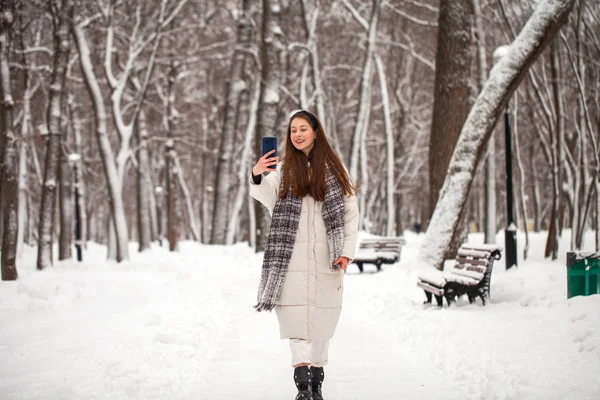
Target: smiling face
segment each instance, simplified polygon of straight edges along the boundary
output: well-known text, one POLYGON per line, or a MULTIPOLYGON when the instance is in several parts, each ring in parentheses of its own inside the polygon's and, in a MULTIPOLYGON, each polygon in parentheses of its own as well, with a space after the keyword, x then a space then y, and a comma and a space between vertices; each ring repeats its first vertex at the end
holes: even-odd
POLYGON ((308 158, 308 156, 313 148, 316 137, 316 133, 311 126, 308 120, 298 117, 292 120, 290 127, 290 136, 292 143, 296 149, 301 150, 308 158))

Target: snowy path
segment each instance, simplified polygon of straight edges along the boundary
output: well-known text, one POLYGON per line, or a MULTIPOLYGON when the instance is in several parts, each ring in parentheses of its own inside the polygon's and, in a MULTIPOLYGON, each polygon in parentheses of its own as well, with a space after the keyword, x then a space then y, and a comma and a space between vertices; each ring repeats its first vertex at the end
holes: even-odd
MULTIPOLYGON (((104 262, 104 248, 90 244, 85 265, 62 263, 41 273, 34 270, 35 249, 22 257, 19 282, 3 282, 0 291, 0 399, 124 399, 283 400, 295 398, 288 342, 280 339, 275 315, 253 312, 261 258, 243 245, 224 247, 184 243, 179 254, 169 254, 162 248, 137 256, 124 266, 104 262)), ((492 302, 487 308, 462 302, 448 310, 422 306, 423 294, 415 285, 417 271, 410 270, 410 261, 418 245, 418 238, 411 238, 401 264, 384 267, 384 272, 359 274, 353 266, 346 275, 344 307, 336 335, 331 345, 324 390, 328 400, 461 399, 523 399, 598 400, 600 391, 600 343, 600 296, 565 300, 564 264, 533 260, 516 271, 504 271, 502 262, 492 277, 492 302)))

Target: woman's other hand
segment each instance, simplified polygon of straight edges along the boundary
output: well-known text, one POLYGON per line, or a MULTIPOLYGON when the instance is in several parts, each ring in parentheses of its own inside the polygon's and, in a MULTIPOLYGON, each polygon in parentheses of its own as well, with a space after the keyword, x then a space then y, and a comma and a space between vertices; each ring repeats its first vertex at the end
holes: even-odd
POLYGON ((346 270, 350 259, 344 256, 340 256, 333 264, 335 266, 341 263, 340 270, 346 270))
POLYGON ((254 176, 260 175, 268 171, 273 171, 275 170, 269 167, 277 164, 280 158, 278 157, 267 158, 276 151, 275 150, 271 150, 259 159, 256 165, 253 167, 252 172, 254 176))

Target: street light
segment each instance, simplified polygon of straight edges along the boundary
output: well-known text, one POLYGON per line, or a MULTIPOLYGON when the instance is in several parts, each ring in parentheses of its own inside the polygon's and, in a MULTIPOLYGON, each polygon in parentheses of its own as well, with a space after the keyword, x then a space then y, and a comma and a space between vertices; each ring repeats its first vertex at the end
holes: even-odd
POLYGON ((75 246, 76 250, 77 260, 81 262, 82 260, 82 248, 81 227, 80 212, 79 195, 79 188, 78 173, 77 168, 81 158, 80 154, 74 153, 70 154, 68 159, 73 169, 74 180, 75 198, 75 246))
MULTIPOLYGON (((517 228, 514 222, 514 202, 513 193, 512 170, 512 147, 510 117, 510 108, 507 101, 504 118, 505 126, 506 183, 507 215, 507 226, 505 229, 505 260, 506 270, 518 265, 517 260, 517 228)), ((494 64, 497 64, 500 59, 508 52, 510 46, 499 46, 494 52, 494 64)))

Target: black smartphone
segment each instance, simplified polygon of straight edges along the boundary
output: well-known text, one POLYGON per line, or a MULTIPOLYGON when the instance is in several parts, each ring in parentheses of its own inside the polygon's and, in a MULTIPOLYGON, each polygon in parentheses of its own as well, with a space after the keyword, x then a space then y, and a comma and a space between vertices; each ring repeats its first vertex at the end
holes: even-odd
MULTIPOLYGON (((268 157, 270 158, 277 157, 277 138, 273 136, 266 136, 262 138, 262 156, 263 156, 267 153, 273 150, 275 150, 275 152, 268 157)), ((273 165, 268 168, 275 170, 277 165, 273 165)))

